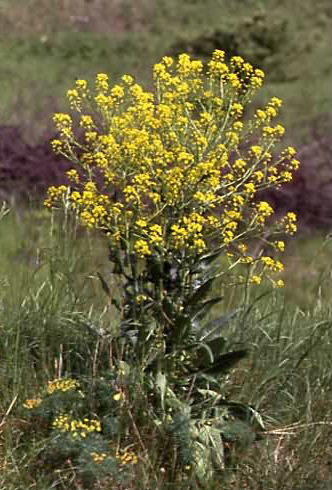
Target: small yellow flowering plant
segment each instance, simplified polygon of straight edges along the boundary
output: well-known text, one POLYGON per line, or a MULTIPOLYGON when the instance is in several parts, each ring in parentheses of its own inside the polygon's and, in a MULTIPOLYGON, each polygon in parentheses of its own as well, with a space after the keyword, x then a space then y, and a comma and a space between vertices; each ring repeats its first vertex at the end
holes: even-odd
POLYGON ((48 467, 59 470, 62 464, 70 458, 82 482, 91 489, 97 481, 114 476, 119 484, 130 481, 133 476, 133 466, 139 463, 138 456, 134 450, 120 444, 119 424, 117 422, 117 417, 121 407, 116 396, 118 392, 112 376, 108 376, 107 379, 101 378, 94 385, 94 393, 96 397, 93 403, 86 381, 82 382, 75 378, 59 378, 48 381, 47 386, 43 386, 39 391, 38 397, 26 400, 23 404, 24 412, 34 423, 34 430, 29 432, 35 437, 38 430, 42 429, 44 438, 48 438, 43 451, 43 460, 47 461, 48 467))
POLYGON ((250 282, 258 284, 268 277, 276 287, 284 285, 278 274, 284 269, 278 255, 284 251, 283 234, 293 234, 296 230, 296 215, 290 212, 280 220, 273 219, 274 210, 268 202, 260 199, 260 191, 289 182, 299 165, 294 147, 287 147, 277 154, 272 151, 285 133, 283 126, 273 123, 283 102, 273 96, 266 106, 256 110, 251 120, 246 119, 246 109, 256 91, 263 85, 264 73, 235 55, 227 64, 224 51, 216 50, 206 64, 183 53, 177 60, 167 56, 153 67, 154 91, 145 91, 130 75, 124 75, 118 84, 111 85, 107 74, 98 74, 93 88, 84 80, 77 80, 74 88, 67 92, 72 114, 54 114, 54 121, 60 137, 52 142, 54 151, 68 158, 74 165, 67 175, 72 184, 49 188, 45 205, 51 208, 65 206, 77 214, 85 226, 100 230, 108 236, 113 272, 122 278, 124 302, 118 306, 123 315, 120 336, 128 339, 128 361, 137 363, 141 372, 154 376, 162 410, 166 415, 168 401, 180 395, 177 386, 191 386, 193 376, 220 375, 245 355, 245 350, 222 354, 223 338, 216 335, 216 323, 204 324, 204 336, 201 329, 205 316, 221 297, 210 297, 216 277, 227 280, 229 285, 237 283, 241 280, 240 270, 247 264, 250 282), (219 270, 212 273, 208 266, 223 256, 219 270), (256 252, 258 240, 264 245, 264 251, 256 252))

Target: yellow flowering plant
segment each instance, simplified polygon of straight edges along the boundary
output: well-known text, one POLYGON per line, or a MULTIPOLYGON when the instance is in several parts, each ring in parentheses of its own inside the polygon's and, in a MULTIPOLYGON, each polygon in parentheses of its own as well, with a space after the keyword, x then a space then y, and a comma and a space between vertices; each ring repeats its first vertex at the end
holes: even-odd
POLYGON ((118 393, 113 374, 106 378, 102 378, 94 383, 94 393, 96 397, 94 401, 89 390, 89 385, 83 378, 82 382, 75 378, 57 378, 51 380, 39 390, 38 396, 24 401, 23 406, 24 412, 34 424, 31 434, 35 439, 37 430, 43 429, 43 437, 48 439, 42 451, 43 461, 47 461, 48 467, 58 471, 62 464, 70 458, 81 480, 89 489, 102 479, 116 477, 118 484, 128 483, 133 477, 133 466, 137 464, 139 460, 136 451, 120 444, 120 427, 117 421, 117 417, 120 410, 118 393))
POLYGON ((284 249, 283 234, 296 232, 296 215, 290 212, 280 220, 275 220, 273 207, 259 197, 262 190, 289 182, 299 165, 294 147, 288 147, 274 155, 273 150, 285 133, 283 126, 273 123, 283 102, 275 96, 262 108, 256 110, 251 121, 245 117, 246 108, 264 81, 264 72, 234 55, 227 64, 224 51, 216 50, 206 64, 183 53, 177 60, 167 56, 153 67, 154 91, 145 91, 130 75, 124 75, 119 83, 111 85, 108 75, 98 74, 93 88, 84 80, 77 80, 74 88, 67 92, 72 114, 54 114, 54 121, 60 136, 52 144, 54 151, 68 158, 74 165, 67 175, 71 184, 49 188, 45 205, 51 208, 65 206, 78 215, 85 226, 101 230, 109 239, 110 259, 114 265, 113 273, 121 277, 124 296, 123 305, 116 304, 123 315, 120 336, 128 340, 128 360, 138 363, 142 372, 152 373, 160 394, 162 409, 175 386, 190 384, 193 376, 219 375, 244 356, 246 351, 222 353, 223 339, 217 332, 218 322, 203 323, 206 315, 221 297, 210 297, 216 277, 227 280, 229 285, 241 281, 239 270, 247 263, 250 283, 259 284, 267 277, 276 286, 283 287, 282 279, 277 277, 284 267, 278 256, 284 249), (224 256, 220 269, 211 271, 209 265, 224 256), (265 251, 255 252, 250 248, 260 240, 265 251))

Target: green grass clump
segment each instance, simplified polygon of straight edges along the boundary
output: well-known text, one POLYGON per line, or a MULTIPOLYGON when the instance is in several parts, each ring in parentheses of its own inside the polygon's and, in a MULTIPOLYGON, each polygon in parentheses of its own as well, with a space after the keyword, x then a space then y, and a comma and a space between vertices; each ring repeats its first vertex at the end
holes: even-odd
MULTIPOLYGON (((71 252, 61 256, 63 267, 54 276, 49 263, 56 258, 56 252, 43 256, 42 267, 29 278, 2 273, 0 324, 1 328, 1 428, 1 489, 68 488, 120 488, 124 484, 131 489, 197 489, 197 482, 191 480, 190 471, 181 475, 176 469, 179 449, 163 460, 167 436, 153 422, 149 408, 151 403, 137 383, 137 374, 123 387, 113 373, 112 310, 100 286, 99 291, 100 311, 90 310, 92 291, 74 290, 78 270, 88 280, 96 264, 87 261, 84 268, 78 261, 73 270, 73 255, 80 258, 79 240, 71 243, 71 252), (81 432, 79 421, 86 425, 92 420, 100 421, 102 431, 88 431, 88 437, 78 437, 52 426, 58 412, 65 414, 69 412, 81 432), (140 424, 134 423, 138 412, 140 424), (128 442, 120 448, 119 440, 128 442)), ((221 480, 226 488, 271 489, 328 489, 331 430, 330 393, 331 374, 329 369, 331 312, 328 301, 314 302, 315 295, 304 310, 287 302, 279 290, 251 303, 231 321, 225 331, 229 350, 245 344, 251 353, 223 380, 223 392, 239 404, 248 402, 261 414, 266 429, 248 429, 243 419, 233 424, 225 436, 225 454, 228 470, 211 481, 209 488, 219 489, 221 480)), ((62 235, 57 235, 57 242, 63 252, 66 241, 61 224, 62 235)), ((44 222, 42 236, 50 236, 49 224, 44 222)), ((186 419, 184 414, 179 422, 185 436, 186 419)), ((51 247, 47 239, 43 246, 51 247)), ((98 240, 92 243, 99 247, 98 240)), ((308 288, 308 297, 313 292, 308 288)))

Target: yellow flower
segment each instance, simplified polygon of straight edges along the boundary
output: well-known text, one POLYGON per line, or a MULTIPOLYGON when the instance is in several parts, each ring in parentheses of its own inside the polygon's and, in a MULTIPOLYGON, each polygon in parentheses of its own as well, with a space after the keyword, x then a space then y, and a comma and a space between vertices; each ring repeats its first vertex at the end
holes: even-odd
POLYGON ((93 126, 94 125, 92 117, 89 115, 82 115, 81 118, 80 122, 80 126, 87 129, 91 129, 93 126))
POLYGON ((256 190, 255 184, 251 182, 244 185, 246 193, 252 196, 255 194, 256 190))
POLYGON ((90 453, 91 457, 95 463, 99 464, 103 462, 107 457, 107 453, 93 452, 90 453))
POLYGON ((120 99, 124 97, 125 92, 123 88, 119 85, 115 85, 111 90, 111 96, 117 99, 120 99))
POLYGON ((134 78, 132 76, 128 75, 124 75, 122 76, 122 80, 126 85, 130 86, 134 84, 134 78))
POLYGON ((104 73, 99 73, 101 74, 97 74, 96 79, 96 89, 100 92, 105 93, 108 91, 109 87, 109 79, 108 75, 104 73))
POLYGON ((88 84, 86 80, 78 79, 75 84, 77 89, 81 91, 86 91, 88 86, 88 84))
POLYGON ((137 464, 138 462, 138 456, 132 451, 118 451, 117 450, 116 457, 122 465, 131 464, 137 464))
POLYGON ((136 296, 136 302, 139 304, 145 302, 148 298, 147 296, 143 294, 140 294, 136 296))
POLYGON ((42 403, 42 399, 40 398, 36 398, 38 399, 28 399, 24 402, 23 406, 28 409, 31 409, 36 408, 42 403))
POLYGON ((237 89, 241 88, 242 85, 241 82, 239 78, 235 73, 231 73, 230 75, 229 73, 228 79, 231 84, 233 88, 237 89))
POLYGON ((52 149, 55 153, 60 153, 63 148, 63 142, 61 140, 55 139, 51 141, 51 145, 52 149))
POLYGON ((68 178, 72 181, 76 183, 79 183, 79 175, 76 169, 72 169, 66 172, 68 178))
POLYGON ((54 420, 52 424, 53 429, 57 429, 61 432, 69 432, 74 439, 81 438, 86 438, 90 433, 97 432, 101 432, 101 424, 98 419, 94 419, 84 418, 83 420, 79 419, 74 419, 71 415, 67 414, 59 414, 54 420))
POLYGON ((48 385, 47 392, 49 395, 55 392, 56 391, 60 391, 64 392, 78 389, 80 387, 80 383, 76 380, 71 378, 59 378, 61 379, 56 379, 48 382, 48 385))
POLYGON ((252 275, 254 276, 251 276, 250 281, 251 282, 255 284, 260 284, 262 280, 261 276, 256 275, 252 275))
POLYGON ((136 225, 141 228, 146 228, 147 226, 147 220, 145 219, 140 219, 136 221, 136 225))
POLYGON ((140 240, 137 240, 134 246, 134 249, 138 255, 142 258, 143 258, 152 254, 152 252, 150 249, 147 241, 142 239, 138 239, 140 240))
POLYGON ((252 147, 251 145, 250 151, 252 154, 258 158, 259 157, 262 155, 263 151, 262 147, 257 145, 253 145, 252 147))
POLYGON ((265 111, 260 109, 258 109, 255 114, 255 118, 260 121, 265 121, 265 120, 267 117, 267 115, 265 111))
POLYGON ((267 256, 264 256, 259 260, 270 269, 276 272, 281 271, 283 271, 284 267, 281 261, 275 260, 271 257, 267 256))
POLYGON ((243 105, 241 103, 233 102, 232 106, 231 104, 231 109, 230 114, 232 115, 241 116, 243 113, 243 105))
POLYGON ((271 102, 270 100, 271 105, 278 107, 281 107, 282 103, 282 99, 276 97, 272 97, 271 102))
POLYGON ((283 241, 277 241, 276 244, 277 249, 281 251, 282 253, 285 249, 285 242, 283 241))

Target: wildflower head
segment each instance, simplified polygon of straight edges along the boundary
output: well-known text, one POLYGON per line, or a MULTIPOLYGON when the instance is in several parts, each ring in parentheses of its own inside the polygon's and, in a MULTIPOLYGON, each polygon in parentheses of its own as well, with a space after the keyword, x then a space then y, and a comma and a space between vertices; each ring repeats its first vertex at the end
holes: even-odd
POLYGON ((131 464, 134 465, 138 463, 138 457, 134 451, 128 450, 122 450, 124 451, 119 451, 116 453, 116 457, 120 464, 123 465, 131 464))
MULTIPOLYGON (((252 237, 262 233, 264 228, 274 223, 272 206, 266 201, 256 201, 260 191, 289 182, 298 164, 293 147, 288 147, 278 155, 272 155, 273 148, 283 135, 285 129, 280 125, 273 125, 271 121, 277 117, 282 101, 274 96, 265 106, 257 109, 251 122, 244 118, 245 109, 255 92, 264 84, 264 73, 238 56, 233 56, 228 64, 224 51, 215 50, 206 65, 184 53, 176 59, 166 56, 153 67, 154 92, 147 91, 129 75, 124 75, 118 84, 111 84, 110 77, 103 73, 97 74, 94 89, 89 89, 85 81, 80 81, 68 94, 72 109, 79 114, 80 138, 75 136, 74 117, 60 112, 53 117, 60 136, 53 143, 54 150, 77 161, 80 170, 72 169, 68 172, 71 186, 50 187, 45 204, 50 207, 55 206, 66 198, 66 205, 75 211, 85 226, 102 230, 109 238, 111 246, 116 250, 135 255, 144 262, 157 255, 188 263, 202 256, 214 243, 227 253, 234 249, 234 262, 239 259, 238 245, 245 245, 252 237), (256 134, 254 145, 241 146, 246 134, 256 134)), ((291 212, 282 223, 284 230, 292 235, 296 230, 295 219, 291 212)), ((266 273, 275 272, 276 268, 264 263, 266 273)), ((274 249, 282 252, 280 243, 274 249)))
POLYGON ((50 395, 57 391, 65 392, 73 390, 76 390, 80 388, 80 384, 77 380, 70 378, 62 378, 58 379, 55 379, 51 381, 48 382, 47 393, 50 395))
POLYGON ((37 398, 33 399, 28 399, 23 403, 23 407, 28 409, 30 410, 36 408, 42 403, 42 399, 40 398, 37 398))
POLYGON ((60 414, 54 419, 52 424, 52 428, 61 432, 65 432, 70 434, 74 439, 77 438, 85 439, 92 433, 101 432, 101 422, 97 419, 83 418, 85 419, 77 419, 72 416, 68 414, 60 414))

